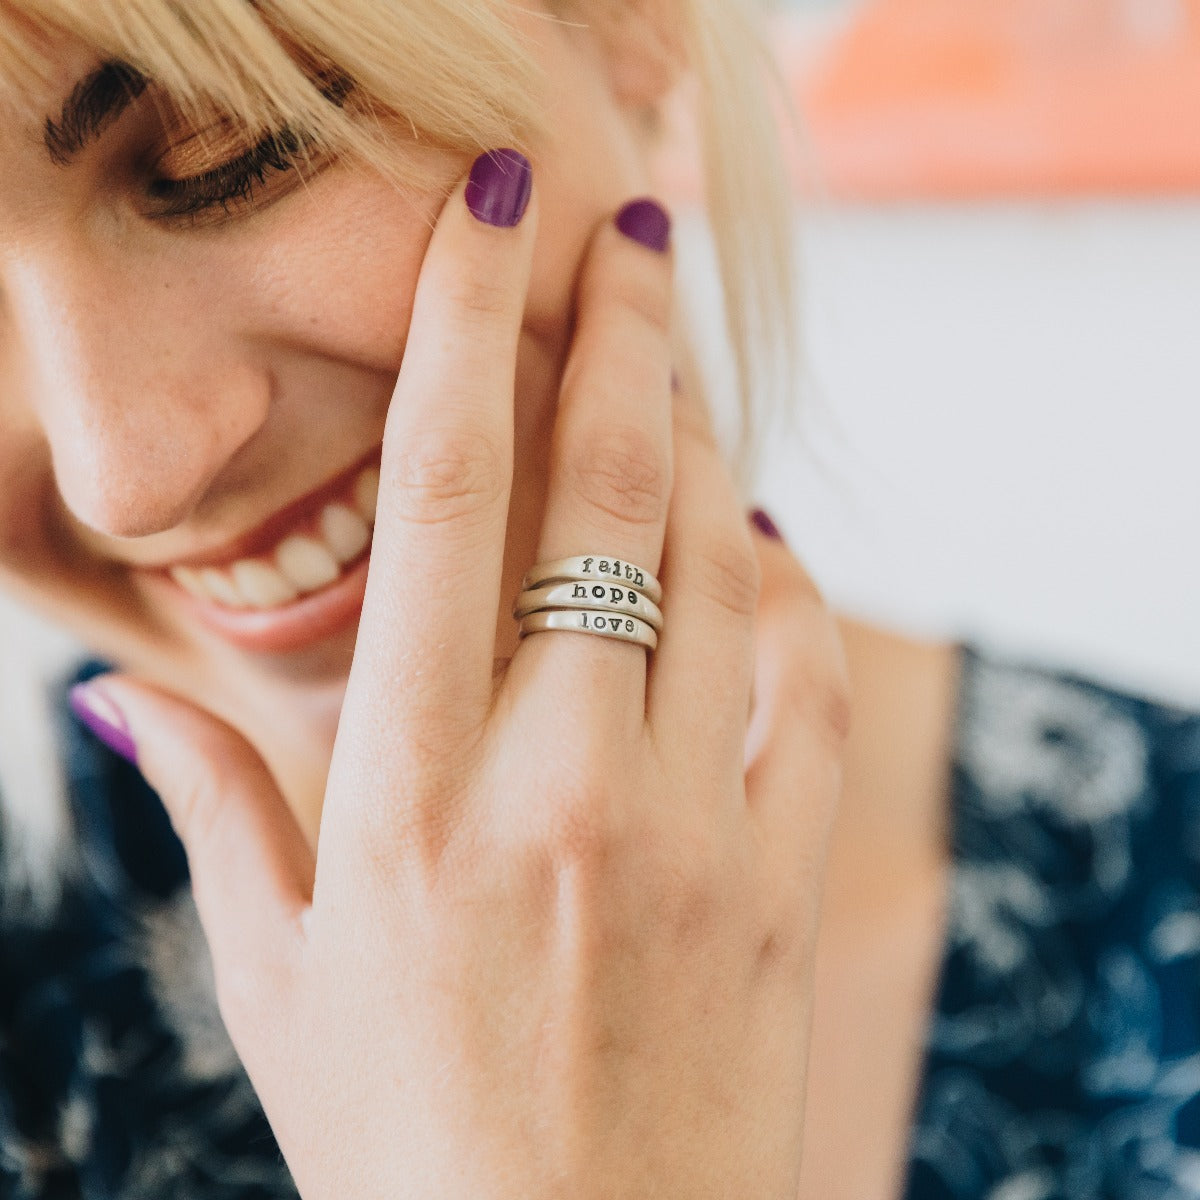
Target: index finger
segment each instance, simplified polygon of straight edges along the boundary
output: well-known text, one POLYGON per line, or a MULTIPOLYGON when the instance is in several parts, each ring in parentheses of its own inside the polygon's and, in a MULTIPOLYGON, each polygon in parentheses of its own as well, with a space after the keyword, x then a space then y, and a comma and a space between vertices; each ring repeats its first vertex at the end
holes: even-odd
POLYGON ((517 347, 529 280, 537 215, 529 161, 513 149, 482 154, 445 203, 422 264, 402 364, 385 423, 374 538, 356 647, 345 696, 332 770, 356 770, 388 753, 399 777, 408 747, 429 745, 435 729, 439 742, 480 726, 491 700, 494 643, 513 462, 513 410, 517 347))

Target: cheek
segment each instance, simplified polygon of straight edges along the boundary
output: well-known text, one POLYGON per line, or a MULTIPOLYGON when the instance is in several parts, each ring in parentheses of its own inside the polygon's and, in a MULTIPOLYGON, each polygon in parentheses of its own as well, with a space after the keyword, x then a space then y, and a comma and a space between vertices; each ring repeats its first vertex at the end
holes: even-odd
POLYGON ((314 188, 312 195, 297 198, 285 236, 273 238, 239 273, 245 293, 231 302, 240 315, 238 335, 253 343, 286 347, 290 351, 306 352, 380 371, 395 371, 411 315, 417 279, 441 199, 435 192, 419 198, 400 196, 390 185, 343 172, 333 187, 314 188))
MULTIPOLYGON (((208 259, 203 272, 210 279, 225 279, 220 303, 228 305, 230 334, 253 342, 281 345, 384 372, 396 370, 410 321, 418 275, 447 192, 463 164, 441 162, 432 187, 420 196, 402 196, 388 183, 345 175, 308 196, 296 197, 281 233, 266 239, 256 249, 248 241, 223 267, 208 259)), ((546 185, 540 195, 541 215, 525 320, 528 331, 547 344, 561 345, 567 336, 576 272, 598 213, 593 202, 573 190, 546 185)))
MULTIPOLYGON (((421 266, 446 194, 465 164, 441 161, 430 188, 419 196, 402 196, 387 182, 353 177, 348 171, 308 196, 296 197, 281 233, 266 239, 255 249, 248 243, 222 267, 207 261, 206 277, 241 281, 240 285, 225 283, 230 333, 253 343, 279 345, 382 372, 394 372, 401 357, 421 266)), ((547 346, 563 346, 568 335, 577 268, 600 210, 574 188, 555 187, 547 182, 540 193, 541 217, 525 317, 526 330, 547 346)))
POLYGON ((55 485, 48 447, 41 427, 32 408, 25 399, 29 393, 29 381, 16 369, 16 364, 6 360, 0 373, 0 524, 0 569, 14 565, 19 572, 21 563, 33 553, 41 536, 45 498, 55 485))
MULTIPOLYGON (((219 254, 203 249, 187 274, 206 311, 222 313, 217 319, 227 336, 246 346, 266 348, 268 361, 279 353, 305 353, 383 373, 396 371, 409 325, 418 276, 444 197, 468 162, 440 152, 424 173, 431 183, 420 195, 402 194, 386 181, 341 169, 326 173, 308 192, 292 196, 266 223, 224 243, 219 254)), ((552 155, 541 172, 539 231, 525 317, 526 330, 549 352, 562 351, 569 335, 576 274, 596 222, 604 215, 608 195, 584 174, 570 175, 552 155)))
POLYGON ((19 572, 20 565, 34 553, 41 542, 43 534, 42 526, 46 495, 54 486, 52 470, 44 441, 33 435, 26 437, 5 438, 0 455, 0 567, 11 567, 19 572))

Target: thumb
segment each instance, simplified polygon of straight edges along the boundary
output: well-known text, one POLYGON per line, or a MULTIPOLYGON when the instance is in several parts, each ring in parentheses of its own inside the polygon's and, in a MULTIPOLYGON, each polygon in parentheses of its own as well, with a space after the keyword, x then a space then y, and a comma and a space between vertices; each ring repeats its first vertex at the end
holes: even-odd
POLYGON ((235 729, 205 711, 153 685, 111 673, 73 688, 69 699, 76 714, 110 748, 136 764, 160 798, 186 851, 196 907, 209 945, 222 1012, 232 995, 260 989, 265 975, 287 974, 303 939, 302 919, 310 902, 315 867, 314 856, 296 820, 261 757, 235 729))

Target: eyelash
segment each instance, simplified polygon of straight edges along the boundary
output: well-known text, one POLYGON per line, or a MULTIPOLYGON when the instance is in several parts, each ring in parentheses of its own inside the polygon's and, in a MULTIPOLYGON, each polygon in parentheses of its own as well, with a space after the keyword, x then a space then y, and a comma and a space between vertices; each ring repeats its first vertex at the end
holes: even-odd
POLYGON ((289 127, 271 134, 243 154, 197 175, 181 179, 158 178, 151 181, 148 190, 155 199, 165 203, 156 215, 167 217, 194 217, 220 207, 227 215, 231 206, 250 203, 259 189, 265 185, 272 174, 286 173, 300 170, 305 160, 303 139, 289 127))

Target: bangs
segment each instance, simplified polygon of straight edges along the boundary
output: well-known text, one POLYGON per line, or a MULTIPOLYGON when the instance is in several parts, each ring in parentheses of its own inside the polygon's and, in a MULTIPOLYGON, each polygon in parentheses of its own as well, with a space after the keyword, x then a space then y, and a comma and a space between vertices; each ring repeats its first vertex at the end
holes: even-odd
POLYGON ((22 97, 44 90, 57 75, 54 40, 66 36, 84 44, 104 61, 122 64, 135 81, 140 75, 186 117, 210 120, 215 109, 256 137, 285 127, 299 131, 315 147, 352 155, 406 178, 395 148, 396 125, 413 138, 431 146, 473 152, 504 145, 527 147, 540 131, 540 77, 496 0, 338 0, 202 0, 0 0, 0 98, 21 108, 22 97))
MULTIPOLYGON (((30 98, 62 86, 61 40, 73 39, 113 68, 108 84, 143 91, 198 133, 214 127, 259 139, 274 135, 304 151, 324 151, 383 173, 401 186, 426 187, 417 156, 403 152, 410 141, 469 154, 510 145, 534 157, 553 113, 542 72, 509 17, 521 0, 0 0, 0 103, 43 120, 30 98)), ((715 237, 726 330, 734 354, 743 423, 736 456, 740 482, 749 481, 755 463, 754 410, 789 409, 793 393, 796 309, 791 197, 779 148, 779 131, 769 93, 784 111, 789 105, 760 24, 762 0, 679 0, 677 16, 698 90, 694 115, 703 153, 706 209, 715 237)), ((585 23, 590 8, 634 0, 548 0, 546 18, 566 9, 585 23)))

